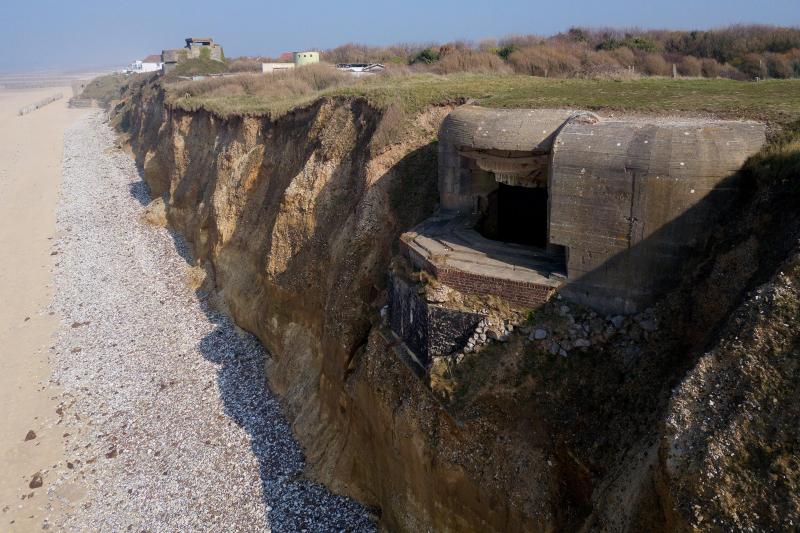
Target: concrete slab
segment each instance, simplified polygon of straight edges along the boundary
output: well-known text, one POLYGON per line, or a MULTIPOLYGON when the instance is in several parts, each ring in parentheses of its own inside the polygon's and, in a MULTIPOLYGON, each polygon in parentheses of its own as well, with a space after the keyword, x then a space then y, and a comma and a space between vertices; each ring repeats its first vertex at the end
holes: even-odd
MULTIPOLYGON (((410 232, 405 233, 401 238, 408 248, 425 261, 429 262, 438 270, 456 270, 477 276, 493 278, 521 283, 531 283, 555 289, 564 284, 566 273, 566 266, 564 257, 539 248, 490 240, 484 237, 472 228, 475 222, 468 217, 453 215, 440 215, 424 221, 410 232)), ((425 265, 416 265, 422 269, 425 265)))

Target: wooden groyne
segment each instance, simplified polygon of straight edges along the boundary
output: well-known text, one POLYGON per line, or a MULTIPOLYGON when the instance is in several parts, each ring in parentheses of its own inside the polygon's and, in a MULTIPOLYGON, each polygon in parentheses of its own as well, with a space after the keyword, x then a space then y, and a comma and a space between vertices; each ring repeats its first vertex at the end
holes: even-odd
POLYGON ((24 107, 19 110, 18 113, 19 116, 23 116, 62 98, 63 98, 62 92, 57 94, 38 101, 33 104, 24 107))

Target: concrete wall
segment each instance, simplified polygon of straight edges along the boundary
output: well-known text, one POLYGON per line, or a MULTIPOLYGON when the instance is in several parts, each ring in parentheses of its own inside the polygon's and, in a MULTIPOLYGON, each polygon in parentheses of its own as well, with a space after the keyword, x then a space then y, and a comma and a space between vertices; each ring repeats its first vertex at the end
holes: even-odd
POLYGON ((569 119, 579 117, 581 121, 595 122, 598 118, 592 113, 570 110, 528 109, 490 109, 473 106, 462 106, 450 113, 443 121, 439 134, 438 152, 440 205, 444 210, 465 213, 475 212, 476 197, 484 198, 498 186, 493 174, 478 169, 473 161, 460 155, 460 150, 465 148, 522 154, 543 154, 551 152, 553 143, 559 130, 569 119))
POLYGON ((191 58, 200 58, 203 50, 208 50, 210 60, 223 61, 223 53, 221 45, 214 43, 207 45, 196 43, 192 43, 187 49, 191 58))
POLYGON ((608 312, 636 312, 670 287, 686 259, 704 243, 737 191, 736 173, 747 158, 759 150, 765 141, 765 125, 753 122, 682 120, 609 120, 590 124, 570 120, 560 131, 554 144, 550 181, 550 242, 568 247, 568 283, 561 292, 574 300, 608 312))
POLYGON ((468 214, 475 212, 476 198, 485 198, 491 192, 497 188, 498 184, 491 173, 478 169, 470 160, 460 155, 457 147, 449 142, 441 140, 438 144, 438 186, 440 197, 440 205, 443 210, 468 214))
POLYGON ((549 152, 557 132, 566 121, 577 114, 593 117, 590 113, 571 110, 549 109, 491 109, 474 106, 462 106, 450 113, 444 120, 440 128, 439 139, 454 146, 484 149, 537 152, 549 152))

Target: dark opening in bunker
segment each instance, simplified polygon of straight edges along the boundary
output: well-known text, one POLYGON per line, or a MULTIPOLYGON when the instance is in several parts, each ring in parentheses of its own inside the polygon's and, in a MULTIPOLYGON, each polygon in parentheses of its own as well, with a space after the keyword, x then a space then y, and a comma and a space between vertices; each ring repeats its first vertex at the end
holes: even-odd
POLYGON ((513 186, 498 182, 498 187, 487 196, 487 204, 483 215, 477 227, 478 231, 485 237, 494 240, 538 247, 547 248, 547 209, 548 195, 546 187, 533 187, 513 186))

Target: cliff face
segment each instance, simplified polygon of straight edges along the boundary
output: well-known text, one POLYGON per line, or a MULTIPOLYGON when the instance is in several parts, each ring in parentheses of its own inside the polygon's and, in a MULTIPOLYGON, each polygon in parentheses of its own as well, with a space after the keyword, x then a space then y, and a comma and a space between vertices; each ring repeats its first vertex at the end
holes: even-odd
POLYGON ((504 493, 483 485, 480 477, 493 478, 492 461, 475 463, 470 473, 458 454, 483 445, 470 437, 470 428, 459 428, 401 360, 373 322, 385 300, 385 283, 390 259, 400 233, 429 215, 437 202, 435 133, 449 107, 431 108, 416 119, 411 136, 401 143, 379 151, 372 139, 382 126, 382 114, 359 100, 323 100, 274 122, 264 118, 221 119, 202 111, 189 113, 164 108, 164 94, 152 85, 138 88, 117 111, 117 119, 129 140, 153 197, 166 196, 168 222, 190 242, 195 260, 213 278, 219 299, 241 327, 258 335, 271 354, 268 371, 271 386, 282 396, 315 478, 380 510, 383 524, 393 529, 463 530, 467 529, 522 530, 530 521, 504 493))
MULTIPOLYGON (((715 329, 757 274, 773 275, 783 252, 775 252, 766 265, 758 254, 775 240, 740 239, 743 230, 721 241, 697 267, 689 290, 678 291, 659 308, 676 317, 640 352, 632 353, 629 344, 610 345, 607 351, 567 360, 543 356, 534 360, 535 370, 523 376, 508 356, 523 346, 509 343, 494 369, 456 412, 446 410, 394 351, 399 349, 377 323, 380 307, 385 304, 387 271, 400 234, 431 214, 437 202, 435 133, 450 107, 433 107, 416 117, 403 141, 384 148, 376 141, 394 126, 384 114, 358 99, 323 99, 274 121, 260 117, 220 118, 201 110, 192 113, 166 107, 163 90, 155 84, 134 86, 114 112, 117 123, 126 134, 153 197, 165 196, 168 223, 190 243, 196 263, 204 268, 216 289, 217 299, 241 327, 256 334, 269 350, 268 374, 272 388, 282 396, 297 439, 304 447, 313 478, 376 509, 385 528, 410 531, 517 531, 589 528, 622 530, 686 528, 695 523, 691 504, 713 498, 714 490, 700 494, 685 477, 699 459, 669 449, 674 439, 692 440, 696 448, 711 449, 675 411, 700 393, 688 385, 673 395, 672 388, 694 367, 715 329)), ((785 222, 777 219, 761 223, 764 234, 785 222)), ((796 513, 796 492, 780 509, 796 513)), ((734 507, 716 510, 721 518, 737 511, 734 507)))

